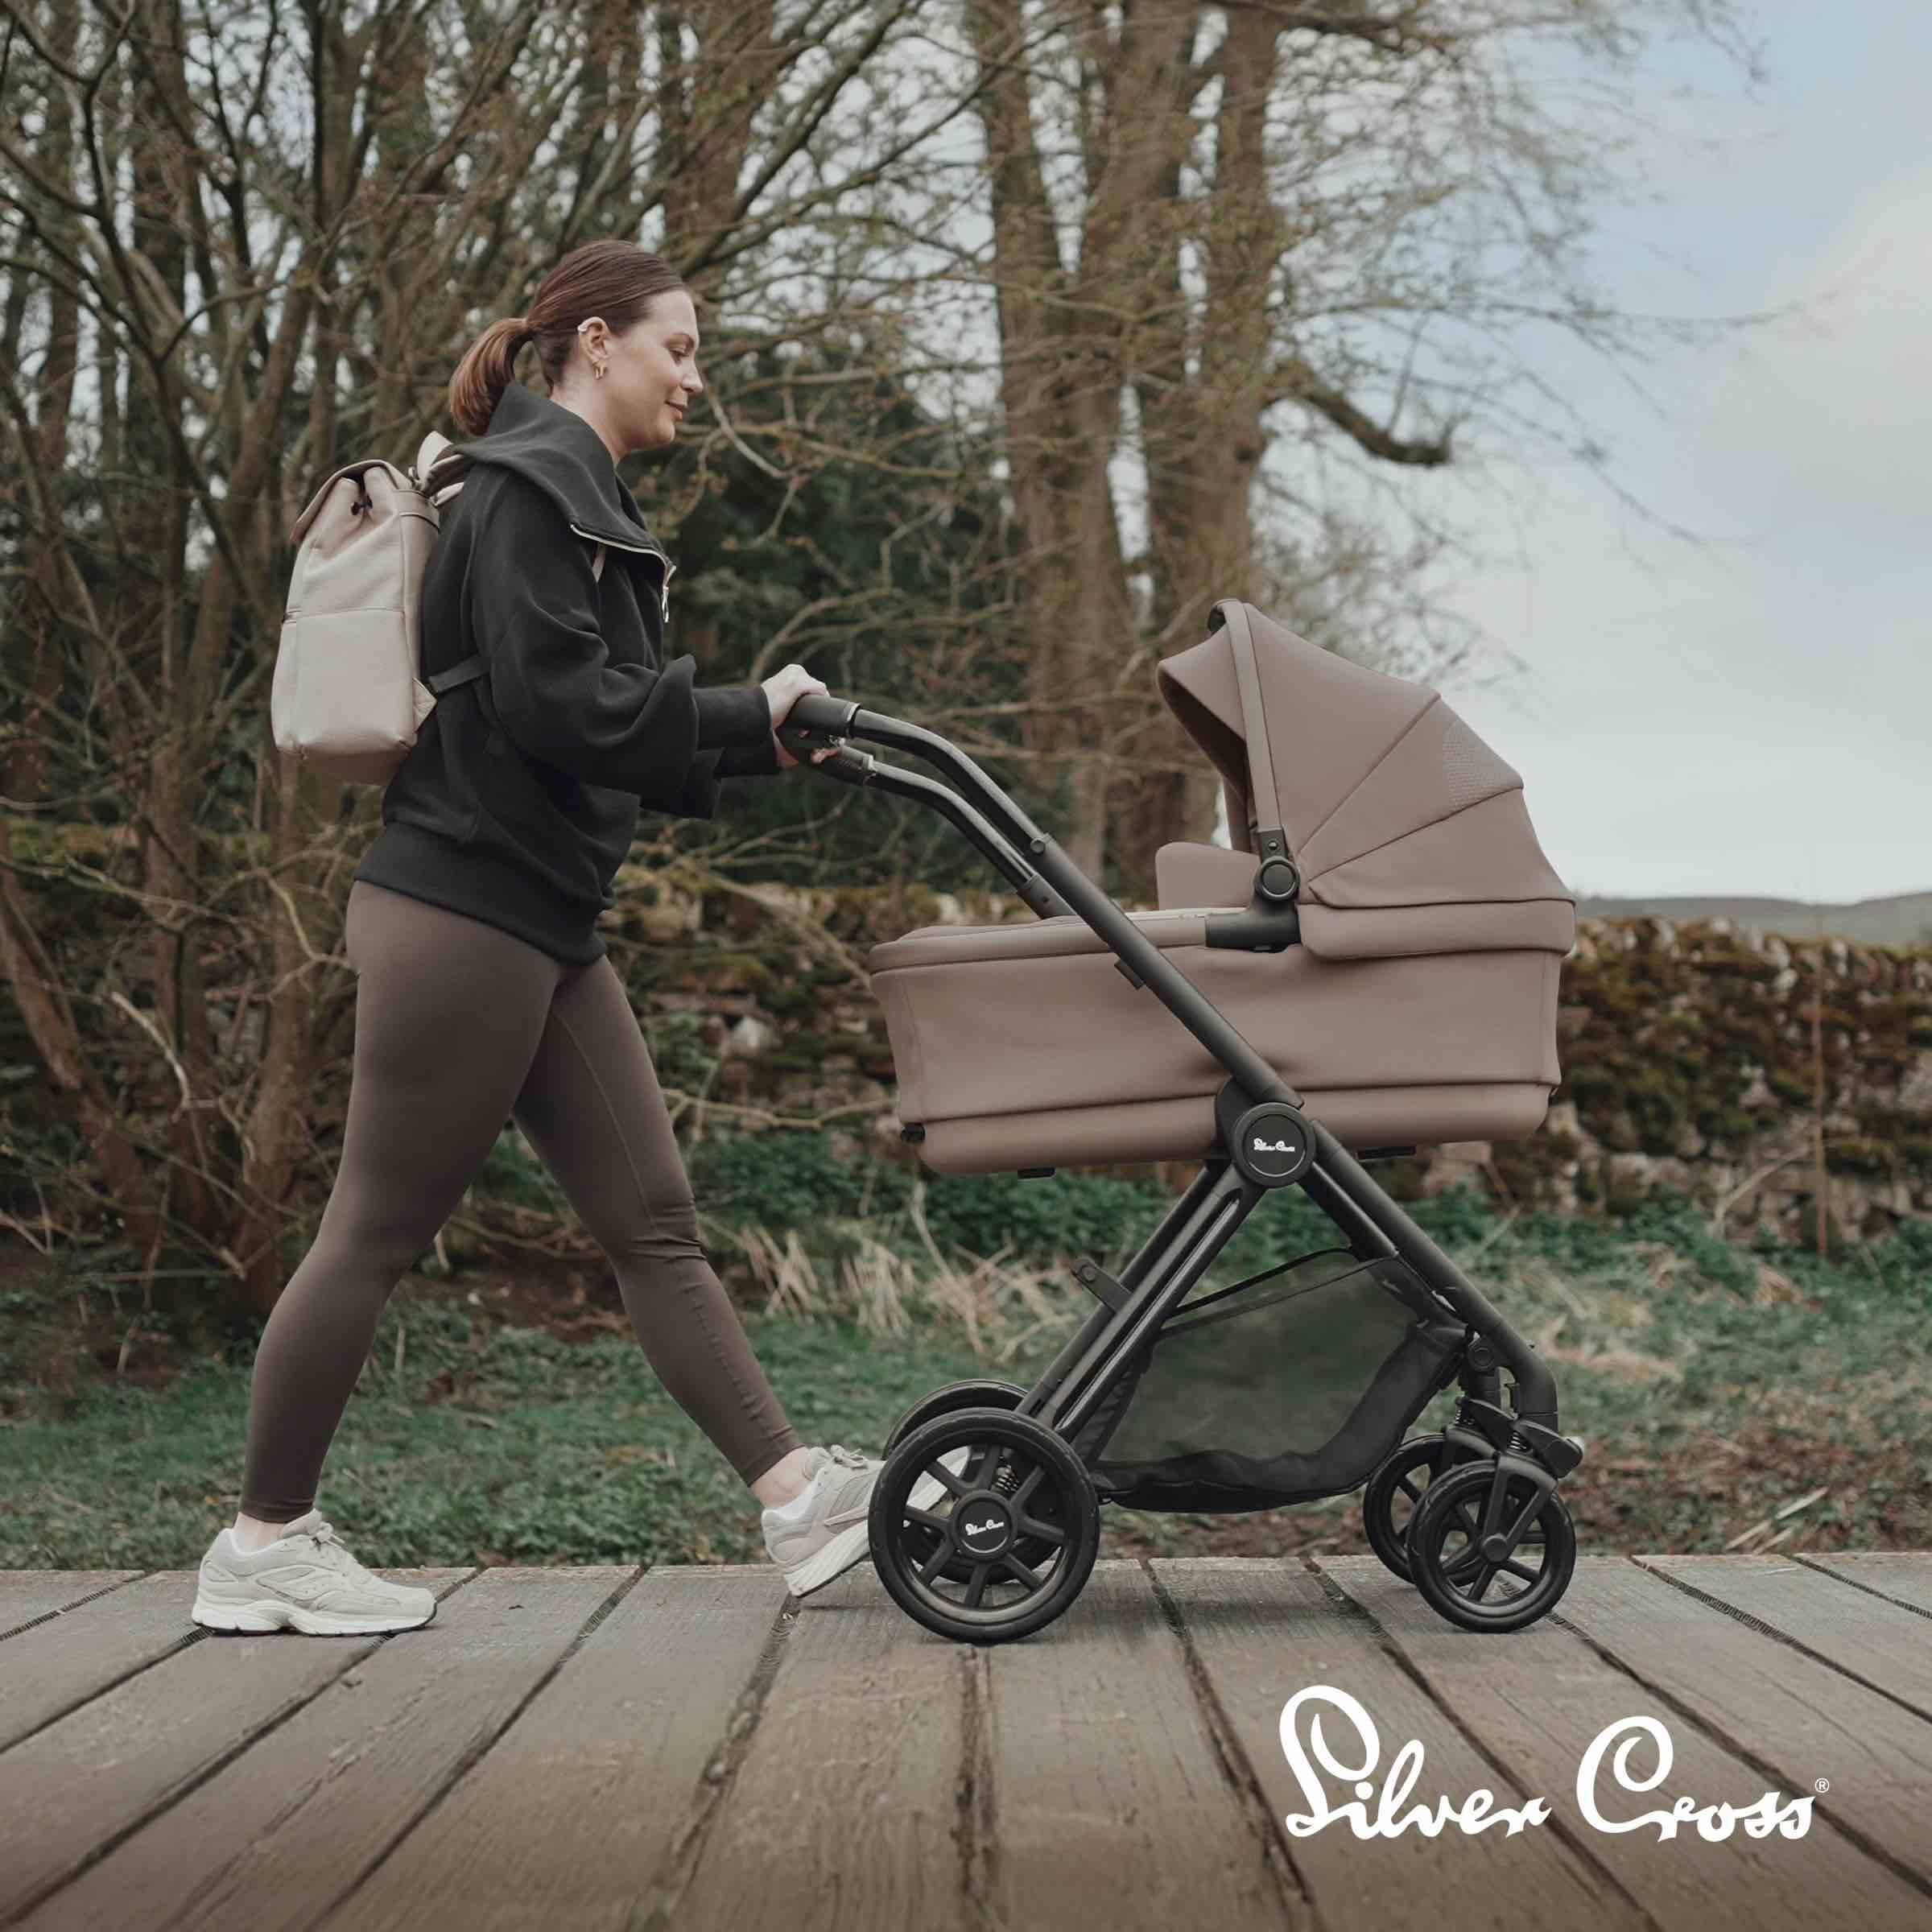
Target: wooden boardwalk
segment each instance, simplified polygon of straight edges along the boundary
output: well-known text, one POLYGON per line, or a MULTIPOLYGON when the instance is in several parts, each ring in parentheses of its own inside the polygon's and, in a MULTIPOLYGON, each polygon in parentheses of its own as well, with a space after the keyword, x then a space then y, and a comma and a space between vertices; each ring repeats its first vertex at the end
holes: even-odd
MULTIPOLYGON (((1475 1636, 1451 1628, 1371 1558, 1103 1562, 1069 1614, 1026 1641, 975 1650, 931 1635, 903 1616, 865 1565, 799 1603, 769 1567, 470 1569, 395 1572, 442 1600, 430 1626, 389 1637, 219 1637, 191 1624, 192 1572, 0 1572, 0 1926, 434 1932, 441 1928, 1029 1929, 1312 1928, 1435 1932, 1505 1927, 1888 1932, 1932 1925, 1932 1554, 1586 1558, 1554 1615, 1515 1635, 1475 1636), (1280 1730, 1284 1701, 1318 1684, 1357 1699, 1380 1732, 1379 1781, 1410 1739, 1426 1754, 1401 1810, 1489 1788, 1501 1806, 1545 1797, 1548 1819, 1523 1829, 1358 1838, 1344 1821, 1298 1835, 1283 1820, 1310 1811, 1280 1730), (1802 1837, 1601 1829, 1683 1798, 1745 1807, 1770 1791, 1813 1802, 1802 1837), (1662 1721, 1675 1760, 1655 1790, 1633 1794, 1602 1763, 1590 1823, 1577 1791, 1579 1761, 1605 1727, 1639 1714, 1662 1721)), ((1360 1752, 1356 1731, 1331 1707, 1322 1731, 1338 1759, 1360 1752)), ((1655 1744, 1641 1737, 1628 1760, 1633 1784, 1656 1770, 1655 1744)), ((1328 1777, 1323 1801, 1347 1802, 1353 1781, 1328 1777)))

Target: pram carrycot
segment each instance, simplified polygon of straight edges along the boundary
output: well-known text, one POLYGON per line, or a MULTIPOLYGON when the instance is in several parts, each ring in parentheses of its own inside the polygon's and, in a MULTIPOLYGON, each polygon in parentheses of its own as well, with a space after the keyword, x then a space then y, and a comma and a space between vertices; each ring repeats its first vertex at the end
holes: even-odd
POLYGON ((1087 1258, 1074 1271, 1100 1303, 1032 1389, 976 1380, 931 1393, 895 1426, 872 1505, 872 1552, 882 1582, 911 1616, 940 1633, 980 1643, 1027 1635, 1063 1612, 1091 1572, 1100 1501, 1158 1510, 1256 1510, 1365 1488, 1370 1545, 1444 1615, 1471 1629, 1514 1629, 1547 1612, 1567 1586, 1575 1545, 1556 1486, 1582 1452, 1558 1431, 1554 1381, 1532 1350, 1356 1162, 1444 1140, 1521 1138, 1537 1129, 1560 1077, 1554 1033, 1559 969, 1575 938, 1575 902, 1538 846, 1517 776, 1430 689, 1325 654, 1242 602, 1216 605, 1206 640, 1157 667, 1159 691, 1221 775, 1233 848, 1170 844, 1157 853, 1158 911, 1124 914, 957 749, 931 733, 828 696, 799 700, 780 736, 803 741, 861 737, 917 753, 943 768, 966 795, 849 749, 815 770, 924 800, 951 817, 1012 880, 1037 920, 992 927, 926 927, 871 951, 899 1083, 902 1129, 935 1174, 1199 1158, 1203 1170, 1117 1281, 1087 1258), (1297 1184, 1346 1241, 1183 1306, 1187 1293, 1265 1193, 1297 1184), (1459 1376, 1463 1395, 1455 1425, 1405 1443, 1402 1436, 1434 1395, 1459 1376), (927 1474, 947 1492, 929 1510, 907 1500, 927 1474))
MULTIPOLYGON (((1525 1137, 1540 1126, 1559 1075, 1555 1032, 1559 966, 1575 940, 1575 901, 1542 855, 1524 806, 1521 779, 1427 687, 1366 669, 1311 646, 1256 611, 1247 617, 1255 676, 1239 677, 1231 629, 1158 666, 1160 693, 1222 774, 1232 849, 1174 843, 1156 854, 1159 910, 1133 923, 1299 1092, 1310 1111, 1350 1149, 1525 1137), (1279 826, 1299 877, 1297 943, 1253 951, 1210 935, 1212 912, 1253 900, 1265 827, 1279 826)), ((1214 1138, 1213 1096, 1227 1069, 1117 974, 1110 947, 1081 918, 1066 916, 996 927, 927 927, 873 948, 869 957, 899 1079, 901 1121, 919 1127, 921 1160, 941 1175, 1034 1166, 1206 1158, 1214 1138)))

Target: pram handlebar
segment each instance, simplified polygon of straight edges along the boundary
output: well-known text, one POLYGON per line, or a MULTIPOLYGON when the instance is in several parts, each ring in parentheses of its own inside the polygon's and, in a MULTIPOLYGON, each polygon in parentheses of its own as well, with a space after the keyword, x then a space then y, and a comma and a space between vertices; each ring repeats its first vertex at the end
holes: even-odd
POLYGON ((943 786, 848 748, 813 769, 844 782, 872 785, 927 803, 960 826, 1013 883, 1022 898, 1042 918, 1067 914, 1081 919, 1110 947, 1133 985, 1146 985, 1228 1071, 1253 1104, 1276 1100, 1300 1108, 1301 1098, 1121 910, 963 751, 938 735, 901 720, 866 711, 852 700, 812 692, 795 699, 777 734, 793 750, 856 736, 913 753, 939 768, 971 796, 964 799, 943 786))

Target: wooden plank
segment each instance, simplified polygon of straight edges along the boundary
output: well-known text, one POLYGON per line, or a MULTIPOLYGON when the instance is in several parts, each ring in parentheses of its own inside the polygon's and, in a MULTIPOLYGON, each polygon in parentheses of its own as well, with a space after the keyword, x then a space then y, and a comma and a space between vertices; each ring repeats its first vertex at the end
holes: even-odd
POLYGON ((636 1571, 629 1566, 558 1569, 494 1567, 481 1573, 430 1625, 375 1644, 359 1666, 338 1675, 296 1712, 192 1792, 153 1818, 25 1920, 37 1932, 112 1931, 138 1922, 178 1928, 247 1926, 254 1932, 303 1927, 335 1902, 511 1720, 597 1611, 636 1571))
MULTIPOLYGON (((1645 1918, 1557 1835, 1534 1826, 1508 1837, 1501 1825, 1468 1836, 1453 1824, 1435 1839, 1412 1830, 1393 1838, 1358 1839, 1344 1822, 1298 1837, 1287 1833, 1284 1816, 1308 1814, 1310 1803, 1285 1758, 1279 1722, 1286 1702, 1300 1690, 1323 1684, 1349 1692, 1371 1713, 1382 1742, 1381 1772, 1410 1738, 1425 1740, 1429 1790, 1461 1798, 1482 1787, 1496 1793, 1496 1808, 1519 1806, 1538 1792, 1480 1758, 1447 1712, 1402 1670, 1364 1614, 1331 1598, 1319 1579, 1297 1564, 1264 1565, 1241 1558, 1153 1561, 1151 1572, 1179 1609, 1187 1638, 1232 1734, 1229 1742, 1257 1782, 1289 1862, 1323 1925, 1420 1932, 1519 1932, 1529 1913, 1538 1924, 1607 1929, 1647 1927, 1645 1918)), ((1338 1754, 1352 1748, 1331 1714, 1323 1729, 1338 1754)), ((1352 1798, 1350 1789, 1330 1794, 1334 1803, 1352 1798)), ((1297 1730, 1308 1738, 1306 1710, 1297 1730)))
POLYGON ((1701 1592, 1783 1635, 1838 1669, 1906 1704, 1932 1725, 1932 1627, 1922 1615, 1775 1554, 1640 1556, 1637 1563, 1666 1579, 1701 1592))
POLYGON ((967 1686, 974 1652, 922 1629, 886 1595, 868 1563, 799 1602, 774 1678, 716 1811, 675 1865, 644 1926, 690 1932, 766 1926, 855 1932, 980 1930, 987 1919, 964 1889, 968 1864, 960 1800, 967 1686))
POLYGON ((1932 1553, 1889 1551, 1818 1553, 1807 1551, 1795 1559, 1932 1616, 1932 1553))
POLYGON ((189 1617, 196 1587, 194 1573, 162 1571, 89 1598, 60 1616, 35 1624, 0 1645, 0 1752, 126 1677, 204 1637, 189 1617))
MULTIPOLYGON (((1706 1842, 1689 1823, 1666 1842, 1654 1827, 1624 1833, 1599 1831, 1583 1813, 1576 1782, 1585 1752, 1605 1728, 1638 1713, 1662 1721, 1673 1744, 1673 1769, 1654 1792, 1635 1795, 1618 1787, 1610 1757, 1604 1760, 1591 1788, 1600 1817, 1622 1822, 1669 1806, 1681 1794, 1743 1808, 1762 1798, 1765 1780, 1736 1755, 1653 1699, 1625 1671, 1605 1662, 1575 1633, 1546 1620, 1519 1632, 1485 1637, 1451 1626, 1373 1557, 1318 1558, 1318 1566, 1371 1616, 1435 1694, 1496 1761, 1508 1764, 1551 1804, 1550 1827, 1563 1828, 1662 1926, 1813 1928, 1820 1924, 1909 1926, 1929 1909, 1925 1896, 1814 1814, 1804 1839, 1752 1838, 1740 1823, 1722 1842, 1706 1842)), ((1631 1567, 1620 1558, 1583 1558, 1556 1614, 1566 1616, 1591 1605, 1604 1623, 1641 1632, 1645 1589, 1620 1590, 1631 1567)), ((1706 1652, 1691 1638, 1686 1668, 1722 1669, 1732 1641, 1706 1652)), ((1633 1780, 1647 1778, 1657 1766, 1655 1746, 1640 1737, 1630 1760, 1633 1780)), ((1416 1787, 1418 1798, 1435 1790, 1434 1738, 1425 1738, 1426 1773, 1416 1787)), ((1740 1631, 1743 1639, 1773 1650, 1773 1641, 1740 1631)), ((1809 1784, 1783 1793, 1787 1800, 1810 1792, 1809 1784)))
POLYGON ((14 1635, 24 1628, 51 1614, 64 1612, 144 1574, 138 1571, 0 1571, 0 1641, 14 1635))
POLYGON ((691 1566, 652 1569, 615 1604, 520 1718, 324 1923, 338 1932, 406 1932, 458 1922, 469 1932, 525 1932, 532 1926, 617 1932, 638 1920, 668 1858, 716 1803, 717 1785, 705 1778, 737 1715, 755 1720, 756 1673, 788 1598, 771 1566, 691 1566))
POLYGON ((1312 1918, 1272 1845, 1276 1829, 1245 1784, 1231 1783, 1189 1674, 1183 1647, 1138 1562, 1099 1562, 1072 1611, 1030 1640, 989 1648, 965 1682, 987 1716, 970 1774, 989 1786, 984 1845, 989 1865, 978 1889, 990 1901, 993 1922, 1008 1925, 1145 1926, 1210 1923, 1220 1932, 1311 1926, 1312 1918))
MULTIPOLYGON (((1825 1778, 1830 1790, 1815 1798, 1814 1817, 1828 1819, 1862 1848, 1887 1859, 1932 1891, 1932 1836, 1925 1831, 1926 1794, 1932 1779, 1932 1728, 1893 1702, 1827 1665, 1749 1629, 1724 1612, 1631 1564, 1602 1571, 1600 1586, 1580 1596, 1567 1596, 1554 1613, 1596 1644, 1646 1687, 1662 1694, 1787 1793, 1802 1794, 1825 1778)), ((1921 1904, 1920 1922, 1932 1922, 1932 1899, 1921 1904)))
MULTIPOLYGON (((103 1846, 159 1811, 346 1671, 386 1638, 314 1639, 286 1632, 257 1637, 212 1636, 189 1622, 195 1572, 162 1572, 0 1646, 0 1673, 15 1670, 14 1652, 33 1653, 68 1686, 93 1679, 96 1694, 0 1754, 0 1922, 26 1909, 75 1872, 103 1846), (96 1640, 118 1645, 132 1674, 115 1683, 93 1663, 96 1640), (167 1636, 170 1614, 191 1637, 177 1649, 167 1636)), ((447 1595, 468 1571, 386 1572, 447 1595)), ((13 1694, 31 1695, 31 1682, 13 1678, 0 1687, 10 1720, 13 1694)), ((434 1624, 405 1635, 429 1644, 439 1641, 434 1624)))

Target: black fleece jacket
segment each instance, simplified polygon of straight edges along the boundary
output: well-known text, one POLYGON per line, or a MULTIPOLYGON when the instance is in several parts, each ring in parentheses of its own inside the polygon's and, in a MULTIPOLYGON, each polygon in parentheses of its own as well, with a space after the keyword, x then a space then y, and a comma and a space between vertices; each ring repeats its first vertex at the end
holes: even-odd
POLYGON ((498 926, 569 964, 589 964, 608 950, 595 923, 615 902, 610 884, 634 837, 640 808, 708 819, 716 814, 719 779, 779 771, 769 702, 762 687, 698 688, 691 655, 662 663, 671 569, 596 431, 575 412, 513 382, 481 439, 454 446, 473 459, 459 493, 442 503, 439 535, 423 584, 421 663, 424 680, 480 653, 488 674, 444 691, 384 793, 382 827, 353 876, 498 926), (593 543, 608 545, 601 580, 592 576, 593 543))

